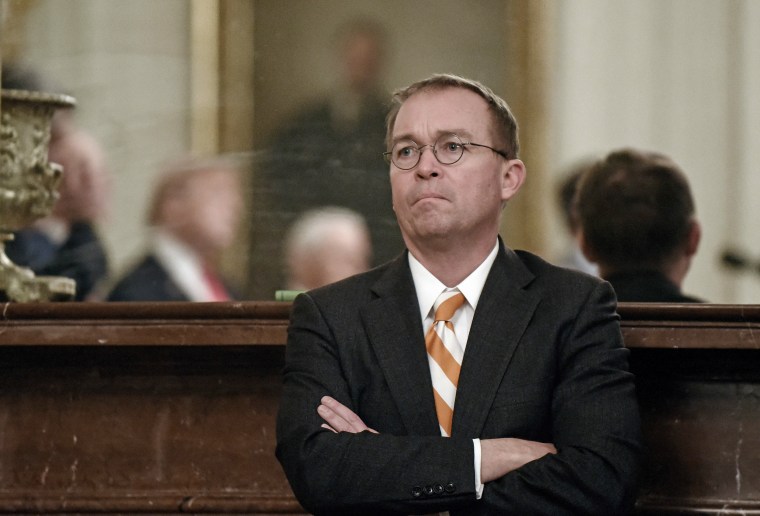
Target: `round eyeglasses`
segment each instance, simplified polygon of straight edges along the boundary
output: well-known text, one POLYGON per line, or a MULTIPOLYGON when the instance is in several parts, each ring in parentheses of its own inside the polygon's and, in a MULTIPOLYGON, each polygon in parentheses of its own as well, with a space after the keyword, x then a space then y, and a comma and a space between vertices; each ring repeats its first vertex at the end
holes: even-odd
POLYGON ((407 139, 396 142, 390 151, 382 153, 387 163, 392 163, 401 170, 409 170, 413 168, 419 163, 423 149, 430 146, 434 155, 439 162, 444 165, 450 165, 456 163, 462 158, 466 146, 484 147, 507 159, 508 155, 504 152, 482 144, 463 141, 454 133, 440 136, 433 144, 418 146, 413 140, 407 139))

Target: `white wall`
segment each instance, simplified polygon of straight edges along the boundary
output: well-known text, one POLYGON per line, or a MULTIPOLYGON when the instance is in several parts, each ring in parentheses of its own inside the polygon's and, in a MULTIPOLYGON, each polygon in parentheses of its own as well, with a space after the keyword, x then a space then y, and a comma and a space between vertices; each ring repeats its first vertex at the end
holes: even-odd
MULTIPOLYGON (((735 99, 736 107, 736 135, 734 163, 737 172, 732 179, 734 186, 733 197, 736 201, 734 221, 730 221, 724 229, 727 242, 742 248, 751 256, 760 262, 760 97, 760 31, 760 2, 745 0, 738 11, 739 29, 736 37, 739 41, 740 49, 736 58, 736 74, 738 85, 735 99)), ((736 302, 760 303, 760 268, 756 273, 748 272, 740 276, 741 280, 736 282, 736 302)))

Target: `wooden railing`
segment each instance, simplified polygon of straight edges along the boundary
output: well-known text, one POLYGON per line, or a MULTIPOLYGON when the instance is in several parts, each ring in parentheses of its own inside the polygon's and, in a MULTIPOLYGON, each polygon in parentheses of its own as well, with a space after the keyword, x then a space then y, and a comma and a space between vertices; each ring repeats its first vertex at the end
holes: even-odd
POLYGON ((636 375, 643 429, 647 447, 637 506, 639 514, 721 514, 760 514, 760 306, 623 304, 620 308, 624 340, 631 353, 631 368, 636 375))
MULTIPOLYGON (((245 303, 3 304, 0 325, 0 513, 226 513, 293 514, 302 513, 273 454, 275 417, 279 397, 289 303, 245 303)), ((760 514, 760 306, 622 304, 620 308, 625 343, 631 350, 631 366, 636 375, 647 448, 636 512, 642 514, 760 514)))

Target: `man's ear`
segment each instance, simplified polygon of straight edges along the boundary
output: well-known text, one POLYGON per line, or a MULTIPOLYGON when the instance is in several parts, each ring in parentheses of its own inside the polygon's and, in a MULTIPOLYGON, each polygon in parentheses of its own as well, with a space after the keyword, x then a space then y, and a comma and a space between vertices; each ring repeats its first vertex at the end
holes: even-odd
POLYGON ((514 159, 510 160, 505 160, 501 173, 502 175, 502 200, 506 202, 516 194, 524 182, 526 177, 526 168, 523 162, 518 159, 514 159))
POLYGON ((686 252, 687 256, 691 257, 695 255, 698 249, 701 238, 701 226, 696 219, 692 219, 689 231, 687 238, 687 243, 686 252))

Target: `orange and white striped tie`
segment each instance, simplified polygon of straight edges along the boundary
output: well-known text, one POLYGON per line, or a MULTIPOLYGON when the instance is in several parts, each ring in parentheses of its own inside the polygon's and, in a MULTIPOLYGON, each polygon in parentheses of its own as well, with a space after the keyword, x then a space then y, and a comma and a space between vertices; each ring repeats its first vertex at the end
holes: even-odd
POLYGON ((463 304, 465 300, 464 295, 457 290, 443 292, 436 300, 434 306, 434 321, 427 333, 425 340, 434 392, 435 403, 441 434, 447 437, 451 435, 454 405, 463 353, 463 349, 457 340, 451 320, 456 312, 463 304))

